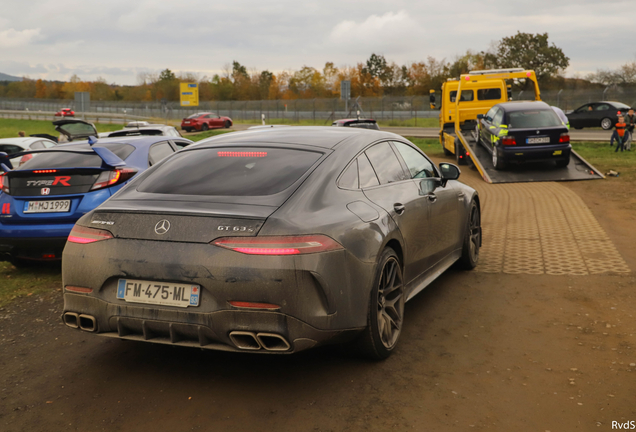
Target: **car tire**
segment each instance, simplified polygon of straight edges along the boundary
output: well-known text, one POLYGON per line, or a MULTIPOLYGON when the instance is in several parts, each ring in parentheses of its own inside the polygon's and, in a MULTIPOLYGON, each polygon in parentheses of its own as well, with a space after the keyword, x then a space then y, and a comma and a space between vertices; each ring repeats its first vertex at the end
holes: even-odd
POLYGON ((224 127, 227 129, 229 129, 232 125, 230 121, 228 120, 227 119, 224 123, 224 127))
POLYGON ((203 123, 201 127, 201 130, 204 131, 208 131, 209 129, 209 125, 207 123, 203 123))
POLYGON ((387 248, 382 251, 379 257, 370 297, 370 301, 367 316, 367 326, 358 339, 358 350, 366 358, 373 360, 384 360, 390 356, 397 344, 403 324, 404 310, 404 284, 401 265, 397 255, 393 249, 387 248))
POLYGON ((603 130, 608 130, 612 128, 613 124, 611 119, 609 118, 603 118, 601 121, 600 125, 603 130))
POLYGON ((495 170, 502 170, 505 168, 505 164, 503 160, 502 159, 498 157, 498 154, 496 146, 494 148, 493 146, 492 160, 493 166, 495 170))
POLYGON ((467 158, 465 150, 458 138, 455 138, 455 153, 456 161, 457 165, 467 165, 467 163, 466 158, 467 158))
POLYGON ((569 156, 567 159, 561 159, 556 161, 556 167, 559 168, 563 168, 568 166, 570 161, 570 160, 569 156))
POLYGON ((192 131, 191 130, 190 128, 183 128, 184 131, 188 133, 192 131))
POLYGON ((467 220, 467 225, 462 246, 462 253, 460 258, 458 261, 460 268, 467 270, 472 270, 477 266, 479 258, 479 252, 481 245, 481 218, 479 206, 474 199, 471 203, 467 220))

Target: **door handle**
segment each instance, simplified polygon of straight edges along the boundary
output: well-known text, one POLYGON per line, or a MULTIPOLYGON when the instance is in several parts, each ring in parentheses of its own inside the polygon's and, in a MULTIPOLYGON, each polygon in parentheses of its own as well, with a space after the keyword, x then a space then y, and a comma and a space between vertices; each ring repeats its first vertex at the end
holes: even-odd
POLYGON ((399 203, 395 203, 394 205, 394 209, 395 211, 398 215, 402 215, 405 211, 405 207, 403 204, 399 203))
POLYGON ((433 193, 432 192, 426 195, 426 196, 430 202, 435 203, 437 199, 437 196, 433 193))

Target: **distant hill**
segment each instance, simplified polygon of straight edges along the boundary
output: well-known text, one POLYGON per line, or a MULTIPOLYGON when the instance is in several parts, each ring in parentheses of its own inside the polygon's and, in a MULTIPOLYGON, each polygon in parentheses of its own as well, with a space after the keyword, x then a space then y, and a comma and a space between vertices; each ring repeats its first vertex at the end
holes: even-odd
POLYGON ((0 72, 0 81, 22 81, 22 79, 21 77, 17 77, 6 74, 0 72))

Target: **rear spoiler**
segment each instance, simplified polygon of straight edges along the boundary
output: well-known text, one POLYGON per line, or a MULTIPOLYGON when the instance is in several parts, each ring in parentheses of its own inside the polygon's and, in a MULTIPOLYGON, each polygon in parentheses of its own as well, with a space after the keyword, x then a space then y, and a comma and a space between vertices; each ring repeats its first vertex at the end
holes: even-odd
POLYGON ((90 154, 91 151, 97 154, 102 160, 104 164, 109 167, 120 167, 126 165, 124 161, 107 148, 93 145, 96 141, 92 136, 93 140, 89 139, 89 145, 91 145, 91 150, 81 150, 57 148, 53 148, 33 150, 16 153, 9 155, 4 152, 0 152, 0 167, 2 171, 6 173, 14 168, 10 160, 19 157, 30 154, 56 152, 69 152, 83 154, 90 154))

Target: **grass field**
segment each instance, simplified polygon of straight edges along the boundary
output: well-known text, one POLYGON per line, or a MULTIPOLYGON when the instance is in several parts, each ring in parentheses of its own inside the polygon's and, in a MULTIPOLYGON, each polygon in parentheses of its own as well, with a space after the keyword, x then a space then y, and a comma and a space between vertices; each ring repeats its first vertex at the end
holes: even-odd
POLYGON ((636 180, 636 146, 633 145, 631 151, 615 152, 615 147, 610 147, 608 142, 581 142, 572 144, 574 150, 596 168, 604 174, 611 170, 619 172, 620 174, 619 178, 625 181, 632 181, 636 180))
MULTIPOLYGON (((378 126, 383 127, 439 127, 439 120, 436 118, 413 118, 406 120, 386 120, 378 121, 378 126)), ((292 118, 271 118, 267 120, 267 124, 282 124, 300 126, 331 126, 332 120, 315 119, 317 120, 307 119, 301 119, 297 121, 292 118)), ((253 124, 259 120, 232 120, 237 124, 253 124)))

